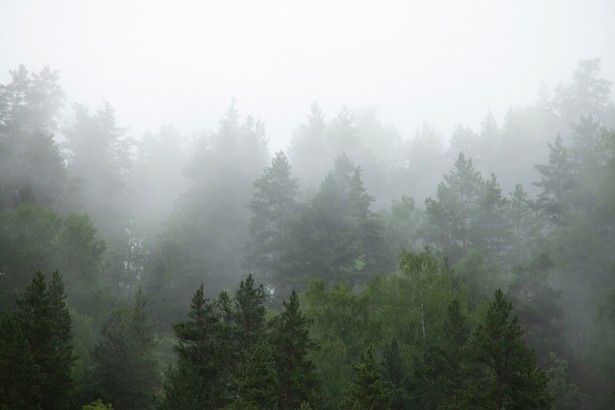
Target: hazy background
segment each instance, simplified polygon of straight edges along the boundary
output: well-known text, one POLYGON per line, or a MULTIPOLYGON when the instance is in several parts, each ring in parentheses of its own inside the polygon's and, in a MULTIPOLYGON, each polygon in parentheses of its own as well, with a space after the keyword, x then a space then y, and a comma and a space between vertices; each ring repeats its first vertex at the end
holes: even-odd
POLYGON ((603 78, 615 78, 615 27, 612 23, 615 9, 614 1, 400 1, 365 2, 351 1, 216 1, 1 1, 0 11, 0 83, 10 82, 9 71, 22 64, 37 72, 45 65, 61 71, 61 83, 67 94, 67 109, 74 101, 96 108, 106 99, 115 108, 119 124, 131 127, 130 135, 139 138, 143 132, 172 122, 185 135, 198 128, 214 129, 230 101, 235 97, 239 111, 265 120, 271 151, 286 148, 293 130, 308 115, 310 103, 317 100, 330 119, 346 103, 354 110, 376 106, 384 123, 394 124, 407 139, 426 120, 448 140, 457 122, 476 128, 490 107, 499 121, 508 106, 532 103, 543 80, 550 89, 569 80, 578 60, 600 57, 603 78))

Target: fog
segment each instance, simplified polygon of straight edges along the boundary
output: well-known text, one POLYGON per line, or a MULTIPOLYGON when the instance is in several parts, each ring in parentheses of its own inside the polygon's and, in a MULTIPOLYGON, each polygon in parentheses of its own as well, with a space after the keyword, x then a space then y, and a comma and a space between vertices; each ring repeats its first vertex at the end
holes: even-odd
POLYGON ((323 2, 0 1, 0 408, 167 409, 434 409, 438 408, 611 409, 615 407, 615 64, 614 1, 449 1, 323 2))
POLYGON ((550 89, 568 80, 578 60, 600 57, 605 78, 615 78, 615 51, 611 43, 615 33, 611 20, 615 7, 611 1, 521 1, 500 3, 488 1, 372 2, 326 2, 292 3, 280 1, 250 2, 245 1, 205 2, 113 1, 3 2, 0 18, 0 83, 9 80, 8 71, 22 64, 35 71, 47 65, 60 71, 69 102, 76 101, 95 108, 104 99, 115 107, 120 125, 129 126, 134 137, 165 124, 173 124, 184 134, 200 128, 214 129, 230 101, 235 98, 241 111, 264 120, 273 151, 287 148, 293 129, 304 119, 311 103, 317 100, 330 118, 345 104, 354 109, 377 107, 384 123, 394 125, 407 139, 426 121, 434 125, 446 140, 458 123, 477 128, 489 107, 499 121, 508 107, 533 103, 543 81, 550 89))

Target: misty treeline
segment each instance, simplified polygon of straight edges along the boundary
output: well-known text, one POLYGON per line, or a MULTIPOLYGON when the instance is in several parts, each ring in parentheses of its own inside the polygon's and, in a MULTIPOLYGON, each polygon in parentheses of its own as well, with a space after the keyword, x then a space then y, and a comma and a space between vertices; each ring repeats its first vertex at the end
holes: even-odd
POLYGON ((489 110, 478 131, 459 124, 446 144, 433 126, 425 124, 410 141, 379 120, 377 110, 352 111, 344 107, 334 118, 326 118, 316 102, 292 136, 287 152, 270 152, 263 122, 240 115, 233 102, 214 131, 196 131, 187 138, 170 125, 136 140, 117 120, 109 102, 93 111, 77 103, 68 109, 58 73, 46 68, 37 74, 21 67, 11 73, 12 82, 0 86, 0 408, 194 409, 198 408, 261 409, 558 408, 612 408, 615 401, 615 108, 611 99, 611 81, 601 78, 599 59, 581 61, 568 84, 541 89, 534 104, 509 109, 500 125, 489 110))

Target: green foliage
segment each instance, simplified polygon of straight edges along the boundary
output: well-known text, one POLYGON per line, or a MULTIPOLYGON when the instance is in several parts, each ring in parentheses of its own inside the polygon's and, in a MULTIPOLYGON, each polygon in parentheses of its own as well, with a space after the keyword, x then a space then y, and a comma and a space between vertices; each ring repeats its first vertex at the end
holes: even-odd
POLYGON ((88 217, 81 214, 71 214, 64 218, 60 217, 55 210, 30 204, 22 204, 14 210, 0 211, 0 269, 3 273, 0 277, 0 315, 14 307, 14 302, 32 277, 32 272, 39 270, 60 270, 63 274, 67 290, 69 304, 81 312, 97 317, 105 316, 103 310, 108 307, 109 291, 103 278, 101 260, 106 245, 97 238, 96 231, 88 217))
POLYGON ((271 321, 271 344, 278 381, 277 387, 278 409, 298 408, 304 402, 313 402, 316 395, 318 384, 315 371, 315 366, 308 356, 311 351, 316 350, 317 346, 311 339, 309 333, 309 328, 312 322, 301 311, 297 294, 293 291, 288 301, 284 301, 284 309, 278 317, 271 321))
POLYGON ((354 376, 352 381, 346 392, 347 408, 371 410, 382 410, 390 408, 391 392, 391 388, 389 384, 383 380, 375 360, 375 351, 374 347, 370 345, 361 355, 359 363, 353 367, 354 371, 354 376))
POLYGON ((103 403, 101 399, 99 399, 94 402, 88 405, 84 405, 81 410, 113 410, 113 408, 111 404, 107 404, 103 403))
POLYGON ((238 397, 237 402, 241 405, 240 408, 252 408, 273 409, 277 408, 278 399, 277 394, 278 377, 275 369, 273 356, 270 347, 261 339, 251 347, 247 354, 245 366, 239 377, 238 386, 238 397))
POLYGON ((276 295, 285 296, 289 290, 289 283, 288 271, 290 267, 289 251, 290 225, 295 211, 298 186, 296 180, 291 177, 291 168, 285 155, 280 151, 275 156, 270 166, 266 168, 262 176, 254 183, 255 191, 249 206, 252 213, 250 224, 250 240, 246 245, 247 253, 244 265, 255 272, 261 278, 269 282, 275 291, 276 295))
POLYGON ((67 177, 63 159, 58 146, 53 138, 52 132, 57 131, 57 122, 64 99, 64 92, 58 84, 60 74, 46 67, 39 73, 30 72, 22 65, 16 70, 10 72, 11 82, 5 85, 0 84, 0 210, 16 206, 20 203, 31 202, 45 206, 60 205, 67 190, 67 177))
POLYGON ((129 306, 115 310, 103 328, 101 334, 101 339, 94 348, 92 352, 95 367, 92 375, 97 395, 107 401, 122 409, 147 409, 153 407, 153 395, 159 384, 159 376, 157 364, 153 355, 153 336, 145 308, 147 303, 145 297, 140 289, 136 292, 134 303, 129 306))
POLYGON ((443 176, 444 180, 438 187, 436 199, 428 198, 425 203, 425 208, 429 223, 426 234, 429 241, 442 248, 447 256, 454 260, 461 256, 463 251, 467 251, 477 244, 478 234, 479 204, 482 194, 484 183, 480 173, 474 167, 471 159, 466 159, 464 154, 460 153, 455 162, 453 169, 443 176))
POLYGON ((177 367, 169 372, 164 388, 164 398, 162 408, 187 408, 196 402, 196 407, 215 407, 220 405, 224 393, 222 353, 224 341, 220 339, 220 322, 212 303, 204 297, 204 289, 202 284, 192 298, 191 309, 188 315, 189 320, 173 323, 173 329, 178 340, 175 350, 178 360, 177 367))
POLYGON ((473 377, 464 392, 463 400, 470 406, 475 408, 537 409, 551 407, 553 398, 549 394, 547 388, 548 379, 544 371, 536 367, 536 353, 526 345, 522 338, 522 332, 515 316, 511 316, 512 304, 505 297, 502 291, 498 289, 484 322, 475 329, 468 343, 468 355, 472 366, 470 373, 473 377))
POLYGON ((571 196, 577 182, 575 172, 568 154, 567 150, 564 146, 561 136, 558 134, 553 144, 549 143, 549 161, 548 165, 537 165, 535 166, 541 176, 540 181, 533 183, 542 190, 538 197, 538 204, 546 217, 555 225, 560 225, 569 209, 571 204, 571 196))
POLYGON ((366 275, 382 269, 386 264, 386 252, 384 248, 384 225, 371 209, 374 198, 367 194, 361 178, 361 169, 353 164, 346 155, 340 155, 336 160, 334 170, 328 174, 314 197, 300 209, 292 229, 292 253, 293 267, 291 273, 302 281, 297 288, 303 287, 311 276, 323 277, 328 281, 342 281, 363 282, 366 275))
POLYGON ((0 353, 0 391, 0 406, 11 408, 49 408, 58 409, 67 408, 68 400, 73 384, 71 372, 75 360, 72 348, 72 329, 61 278, 56 271, 47 284, 44 273, 37 272, 21 298, 17 302, 19 310, 4 317, 0 323, 0 345, 2 349, 0 353))

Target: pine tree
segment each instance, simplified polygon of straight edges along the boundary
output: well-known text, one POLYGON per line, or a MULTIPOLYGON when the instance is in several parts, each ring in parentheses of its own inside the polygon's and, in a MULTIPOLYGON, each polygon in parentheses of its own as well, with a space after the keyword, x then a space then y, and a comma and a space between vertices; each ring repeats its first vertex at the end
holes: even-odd
POLYGON ((72 388, 71 370, 75 360, 71 344, 72 334, 71 321, 65 301, 62 280, 58 273, 54 273, 48 285, 42 272, 37 272, 21 298, 17 302, 19 310, 6 316, 0 325, 3 331, 0 335, 0 363, 7 366, 0 366, 0 377, 3 393, 0 397, 0 405, 37 408, 48 409, 62 409, 67 407, 67 400, 72 388))
POLYGON ((446 407, 455 408, 460 405, 461 393, 465 384, 466 356, 465 349, 470 330, 467 320, 461 311, 461 305, 456 299, 449 303, 447 310, 447 316, 444 326, 444 336, 438 345, 431 345, 423 355, 422 359, 418 363, 415 373, 417 394, 426 408, 446 407))
POLYGON ((289 245, 290 225, 296 206, 296 199, 298 187, 297 181, 291 177, 291 168, 285 155, 280 150, 261 176, 254 184, 255 189, 249 207, 252 212, 252 217, 250 221, 250 239, 246 246, 247 253, 244 265, 255 272, 257 276, 271 283, 277 295, 284 295, 288 293, 287 276, 290 262, 289 257, 289 245))
POLYGON ((271 341, 277 374, 279 382, 277 392, 279 409, 291 409, 298 408, 302 402, 312 402, 317 388, 317 382, 314 363, 308 357, 309 352, 317 347, 309 335, 309 327, 312 321, 307 318, 300 309, 299 298, 294 290, 288 301, 284 301, 284 311, 272 321, 272 332, 271 341))
POLYGON ((238 398, 231 408, 244 409, 277 409, 277 395, 276 395, 278 379, 270 346, 265 341, 261 339, 249 349, 246 359, 246 366, 238 381, 238 398))
POLYGON ((146 300, 139 288, 135 296, 135 301, 131 306, 114 311, 101 332, 101 340, 94 348, 92 354, 95 365, 93 377, 98 386, 99 395, 106 401, 121 409, 147 409, 153 407, 153 395, 158 383, 158 373, 157 364, 153 355, 154 344, 151 329, 145 310, 146 300))
POLYGON ((538 204, 547 218, 555 225, 561 225, 565 216, 571 205, 571 195, 577 184, 577 178, 572 162, 569 157, 567 150, 564 146, 561 136, 558 134, 553 144, 549 143, 549 161, 548 165, 536 165, 535 167, 541 175, 540 181, 532 183, 541 189, 538 199, 538 204))
POLYGON ((526 345, 522 338, 522 333, 516 317, 511 316, 512 305, 505 297, 502 291, 498 289, 495 293, 495 298, 488 311, 485 321, 473 333, 468 345, 469 360, 473 363, 468 387, 465 389, 462 400, 468 405, 474 408, 517 409, 549 409, 553 401, 547 391, 547 377, 544 371, 536 367, 536 353, 526 345))
POLYGON ((456 259, 462 256, 463 252, 469 250, 472 246, 476 246, 477 241, 480 237, 478 233, 479 205, 483 192, 484 182, 482 176, 474 167, 471 159, 467 159, 461 152, 455 161, 453 169, 443 176, 444 181, 438 184, 436 199, 428 198, 425 203, 425 207, 429 222, 426 232, 427 239, 432 243, 442 248, 448 257, 456 259))
POLYGON ((371 345, 362 353, 358 364, 353 366, 354 372, 354 377, 346 393, 348 408, 365 410, 382 410, 390 408, 391 392, 391 388, 389 384, 383 380, 377 365, 375 358, 375 348, 371 345))
POLYGON ((198 408, 215 408, 223 403, 224 386, 221 360, 224 359, 222 343, 230 343, 230 340, 220 340, 221 328, 219 318, 214 306, 204 295, 204 288, 202 284, 193 296, 188 320, 178 322, 173 324, 173 329, 178 340, 178 344, 174 348, 178 358, 177 367, 167 377, 167 382, 165 386, 165 408, 179 408, 190 403, 196 403, 198 408), (192 397, 184 397, 176 392, 190 391, 192 397))
POLYGON ((245 373, 248 360, 248 354, 252 347, 264 336, 265 324, 265 291, 263 285, 256 286, 251 274, 246 279, 241 281, 239 287, 235 293, 234 301, 233 320, 233 339, 236 344, 238 361, 235 367, 235 374, 241 374, 245 373))

